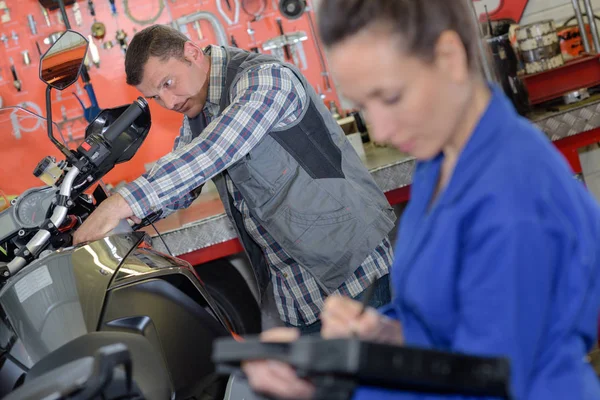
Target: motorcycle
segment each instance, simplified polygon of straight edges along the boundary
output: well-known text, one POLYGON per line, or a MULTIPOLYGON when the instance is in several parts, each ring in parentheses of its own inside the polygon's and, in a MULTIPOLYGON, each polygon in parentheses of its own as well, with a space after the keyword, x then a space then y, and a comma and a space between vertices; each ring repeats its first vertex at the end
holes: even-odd
MULTIPOLYGON (((259 307, 243 278, 232 267, 225 276, 204 267, 200 273, 187 262, 154 250, 149 235, 139 230, 161 216, 156 214, 133 226, 125 221, 111 235, 100 240, 72 246, 72 234, 108 194, 98 182, 118 164, 129 161, 146 138, 151 126, 150 110, 144 98, 140 97, 128 105, 102 110, 87 127, 83 141, 75 148, 70 148, 53 135, 60 129, 52 122, 51 91, 65 89, 76 82, 80 75, 88 46, 87 40, 79 33, 67 29, 40 60, 40 77, 46 84, 46 120, 27 109, 1 109, 0 115, 18 112, 17 119, 32 118, 37 122, 44 121, 49 139, 58 150, 59 158, 48 156, 41 160, 32 173, 46 185, 29 189, 10 202, 11 206, 0 214, 0 398, 41 377, 51 383, 58 375, 51 372, 68 364, 72 367, 63 379, 74 378, 73 371, 105 365, 99 361, 89 364, 100 351, 116 343, 125 344, 131 357, 132 375, 125 374, 125 381, 133 380, 143 399, 218 399, 224 396, 228 378, 217 374, 211 360, 212 344, 216 338, 231 337, 261 332, 259 307), (83 359, 89 360, 87 368, 76 363, 83 359)), ((104 382, 99 390, 108 390, 106 380, 94 379, 95 384, 104 382)), ((116 359, 123 362, 122 352, 116 350, 116 359)), ((112 386, 123 381, 112 379, 112 386)))

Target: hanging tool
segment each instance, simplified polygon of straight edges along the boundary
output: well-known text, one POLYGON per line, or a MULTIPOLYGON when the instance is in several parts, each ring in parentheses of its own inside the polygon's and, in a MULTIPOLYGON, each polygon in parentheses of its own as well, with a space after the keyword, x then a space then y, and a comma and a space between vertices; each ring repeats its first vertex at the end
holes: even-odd
POLYGON ((31 59, 28 50, 24 50, 20 53, 22 53, 23 59, 23 64, 27 66, 31 64, 31 59))
POLYGON ((198 38, 200 41, 204 40, 204 37, 201 28, 199 20, 197 20, 193 22, 193 26, 196 31, 198 38))
POLYGON ((105 36, 106 32, 106 28, 104 24, 101 22, 94 22, 91 27, 92 36, 97 39, 99 40, 103 40, 105 36))
POLYGON ((74 2, 73 6, 72 7, 73 15, 77 26, 82 26, 82 15, 81 10, 79 6, 78 2, 74 2))
POLYGON ((166 1, 164 0, 158 0, 158 10, 155 15, 147 19, 142 20, 133 16, 130 9, 129 4, 129 0, 123 0, 123 7, 125 15, 132 21, 140 25, 147 25, 154 24, 158 20, 166 6, 168 11, 168 5, 165 5, 166 1))
POLYGON ((40 4, 40 7, 45 20, 47 26, 50 27, 51 25, 49 14, 45 7, 44 6, 40 4))
POLYGON ((32 34, 33 35, 37 35, 38 31, 37 32, 37 27, 36 23, 32 14, 28 14, 27 17, 29 27, 32 34))
POLYGON ((118 41, 123 52, 126 53, 127 49, 127 34, 121 29, 119 29, 116 34, 116 40, 118 41))
POLYGON ((222 17, 230 26, 233 25, 237 24, 239 22, 240 8, 240 1, 238 0, 233 0, 235 5, 234 15, 234 19, 232 20, 227 13, 223 10, 222 3, 223 0, 216 0, 217 8, 219 12, 222 17))
MULTIPOLYGON (((286 59, 286 61, 290 61, 292 58, 289 46, 286 44, 284 48, 284 52, 286 59)), ((279 17, 278 19, 277 17, 276 22, 278 26, 279 32, 281 36, 285 36, 285 34, 283 28, 282 21, 279 17)))
POLYGON ((0 11, 4 11, 4 12, 0 18, 0 22, 3 23, 11 22, 10 11, 7 6, 5 1, 1 0, 3 1, 0 1, 0 11))
POLYGON ((111 49, 113 46, 113 42, 110 40, 103 42, 103 48, 106 50, 111 49))
POLYGON ((241 6, 243 11, 248 15, 252 17, 251 22, 255 22, 259 20, 264 12, 266 8, 266 0, 241 0, 241 6))
POLYGON ((90 34, 88 37, 89 41, 89 45, 88 45, 92 61, 97 68, 101 67, 100 66, 100 61, 99 52, 97 47, 90 34))
POLYGON ((311 31, 312 39, 315 45, 320 63, 321 69, 321 73, 324 79, 326 91, 330 91, 332 89, 330 81, 329 73, 327 70, 325 61, 319 41, 312 16, 312 9, 306 13, 309 21, 309 26, 311 31))
POLYGON ((232 34, 231 36, 231 44, 232 46, 237 48, 239 47, 236 41, 234 36, 232 34))
POLYGON ((18 46, 18 42, 19 38, 17 33, 14 31, 12 31, 11 34, 11 36, 14 41, 16 46, 18 46))
POLYGON ((284 16, 288 19, 293 20, 300 18, 304 13, 307 7, 306 0, 279 0, 279 10, 283 16, 284 16))
POLYGON ((88 7, 88 9, 91 16, 93 17, 94 21, 95 21, 96 16, 95 9, 94 5, 93 0, 89 0, 87 1, 88 7))
POLYGON ((217 43, 221 46, 229 46, 227 34, 225 28, 215 14, 204 11, 200 11, 180 17, 170 25, 176 29, 185 34, 187 31, 186 25, 194 22, 195 21, 205 20, 209 22, 214 30, 217 43))
POLYGON ((12 57, 9 58, 10 63, 10 67, 13 78, 13 84, 17 91, 20 92, 22 88, 22 84, 20 79, 18 77, 12 57))
POLYGON ((247 32, 251 40, 251 43, 256 43, 255 37, 255 33, 254 29, 253 29, 250 21, 248 21, 248 25, 247 32))
POLYGON ((225 0, 227 7, 229 11, 232 11, 232 9, 231 5, 230 0, 225 0))
POLYGON ((113 16, 117 14, 116 6, 115 4, 115 0, 109 0, 111 11, 111 12, 113 16))
POLYGON ((6 49, 7 47, 8 49, 8 38, 3 32, 2 35, 0 37, 0 42, 1 40, 4 44, 6 49))
POLYGON ((306 56, 302 42, 308 39, 304 32, 299 32, 295 34, 287 34, 287 42, 291 47, 294 64, 302 70, 306 70, 308 67, 306 56))
POLYGON ((42 52, 39 44, 37 41, 35 42, 39 57, 40 56, 42 55, 42 52))
POLYGON ((51 34, 43 40, 44 44, 49 45, 51 45, 55 43, 62 34, 63 33, 62 31, 58 31, 51 34))

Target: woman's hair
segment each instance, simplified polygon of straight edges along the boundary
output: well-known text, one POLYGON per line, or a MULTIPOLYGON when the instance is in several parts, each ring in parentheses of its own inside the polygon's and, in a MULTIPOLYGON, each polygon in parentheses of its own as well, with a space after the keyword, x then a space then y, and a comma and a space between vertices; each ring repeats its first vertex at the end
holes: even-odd
POLYGON ((325 46, 331 47, 366 29, 380 28, 387 29, 399 36, 404 50, 426 61, 433 60, 435 46, 442 32, 449 30, 454 31, 458 34, 465 48, 470 68, 475 69, 480 64, 478 46, 477 42, 480 38, 470 0, 321 0, 318 15, 320 35, 325 46))

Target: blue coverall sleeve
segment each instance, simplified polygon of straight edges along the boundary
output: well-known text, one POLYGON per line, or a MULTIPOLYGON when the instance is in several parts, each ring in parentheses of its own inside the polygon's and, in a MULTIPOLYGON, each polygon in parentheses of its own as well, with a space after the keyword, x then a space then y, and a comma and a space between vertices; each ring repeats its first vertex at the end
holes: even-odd
MULTIPOLYGON (((527 389, 535 368, 534 361, 542 345, 540 339, 549 319, 553 279, 560 257, 559 235, 536 221, 523 220, 499 225, 482 227, 468 235, 462 255, 456 292, 460 321, 455 331, 452 346, 453 351, 471 354, 493 356, 504 356, 510 359, 512 371, 512 390, 515 398, 526 398, 527 389)), ((372 388, 361 388, 356 392, 355 399, 413 399, 426 400, 447 399, 446 396, 425 395, 379 390, 372 388)), ((392 318, 396 314, 395 307, 389 306, 380 310, 392 318)), ((451 397, 456 400, 461 397, 451 397)))

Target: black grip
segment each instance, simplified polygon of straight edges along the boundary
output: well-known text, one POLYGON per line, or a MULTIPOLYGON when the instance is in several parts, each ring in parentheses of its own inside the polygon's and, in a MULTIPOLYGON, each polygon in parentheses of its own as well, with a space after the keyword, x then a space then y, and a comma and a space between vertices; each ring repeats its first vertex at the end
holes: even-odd
POLYGON ((138 96, 138 99, 131 104, 106 130, 103 135, 106 140, 111 143, 134 123, 136 119, 144 113, 148 106, 148 104, 144 98, 138 96))

